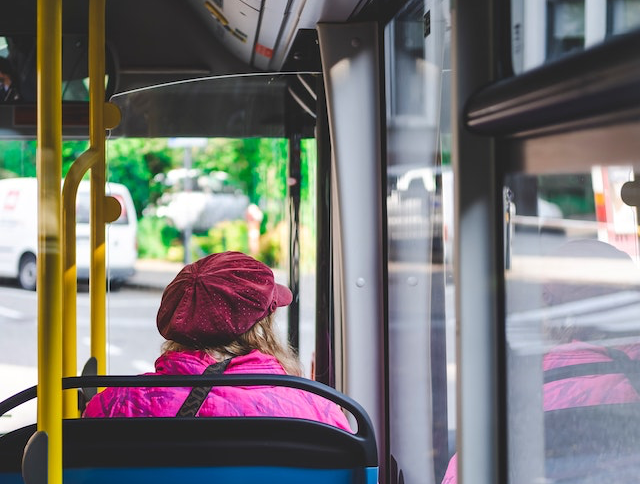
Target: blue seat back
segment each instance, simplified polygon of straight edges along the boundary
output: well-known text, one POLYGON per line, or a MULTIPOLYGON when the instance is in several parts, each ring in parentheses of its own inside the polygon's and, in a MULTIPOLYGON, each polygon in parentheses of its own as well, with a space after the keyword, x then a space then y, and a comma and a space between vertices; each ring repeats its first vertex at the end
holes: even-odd
MULTIPOLYGON (((281 377, 286 386, 303 387, 310 385, 312 390, 343 404, 356 418, 359 430, 354 434, 317 421, 275 417, 239 417, 69 419, 63 421, 63 466, 65 484, 118 482, 118 484, 153 482, 154 484, 188 482, 190 479, 204 479, 204 482, 256 482, 258 479, 266 482, 318 484, 320 482, 343 483, 376 483, 378 479, 377 450, 372 426, 366 414, 356 403, 324 385, 292 377, 281 377)), ((35 425, 19 429, 0 438, 0 484, 23 483, 21 475, 22 455, 27 442, 36 431, 35 425)), ((154 378, 133 379, 130 385, 122 377, 93 377, 88 383, 102 386, 110 379, 110 383, 122 383, 135 387, 135 383, 163 386, 154 378)), ((208 380, 216 380, 216 384, 255 384, 259 376, 230 378, 226 376, 209 377, 208 380)), ((87 383, 87 377, 78 377, 73 383, 87 383)), ((180 379, 169 378, 171 385, 178 386, 180 379)))

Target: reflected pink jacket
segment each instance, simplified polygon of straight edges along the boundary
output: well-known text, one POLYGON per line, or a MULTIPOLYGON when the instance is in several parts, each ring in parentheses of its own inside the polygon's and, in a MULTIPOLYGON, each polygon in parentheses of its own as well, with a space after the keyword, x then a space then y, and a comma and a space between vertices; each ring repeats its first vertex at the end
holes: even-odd
MULTIPOLYGON (((289 388, 268 386, 270 387, 214 387, 198 412, 197 416, 262 416, 291 417, 318 421, 326 423, 348 431, 352 431, 344 414, 336 404, 316 395, 300 390, 289 388)), ((170 417, 176 415, 192 389, 179 387, 167 388, 124 387, 106 389, 91 399, 84 413, 84 417, 170 417)), ((156 372, 151 374, 172 375, 181 374, 185 375, 200 374, 210 365, 217 361, 203 351, 190 351, 188 352, 170 352, 159 357, 155 364, 156 372)), ((225 374, 259 373, 264 374, 285 374, 284 369, 274 357, 255 350, 246 355, 235 357, 226 369, 225 374)))
MULTIPOLYGON (((549 382, 544 385, 543 407, 544 411, 603 404, 608 404, 640 402, 640 397, 624 374, 603 374, 577 377, 549 382)), ((612 360, 608 355, 605 348, 580 341, 574 341, 570 343, 557 346, 543 356, 543 371, 572 365, 588 363, 608 362, 612 360)), ((457 480, 457 453, 451 459, 444 477, 442 484, 455 484, 457 480)), ((640 360, 640 345, 626 345, 615 348, 625 352, 631 359, 640 360)))

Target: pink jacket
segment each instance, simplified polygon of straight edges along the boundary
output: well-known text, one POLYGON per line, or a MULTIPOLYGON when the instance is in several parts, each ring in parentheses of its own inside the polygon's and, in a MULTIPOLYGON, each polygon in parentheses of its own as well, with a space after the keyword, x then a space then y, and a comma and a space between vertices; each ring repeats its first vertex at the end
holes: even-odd
MULTIPOLYGON (((268 386, 270 387, 214 387, 198 412, 197 416, 260 416, 291 417, 319 421, 352 432, 346 417, 336 404, 316 395, 300 390, 289 388, 268 386)), ((170 417, 176 415, 190 392, 190 388, 175 387, 159 388, 129 387, 106 389, 91 399, 84 413, 84 417, 170 417)), ((200 374, 216 360, 203 351, 190 351, 188 352, 170 352, 159 357, 155 364, 156 372, 151 374, 170 375, 181 374, 185 375, 200 374)), ((224 374, 260 373, 265 374, 286 374, 278 361, 273 357, 255 350, 246 355, 233 358, 224 374)))
MULTIPOLYGON (((570 378, 549 382, 544 385, 543 407, 544 411, 603 404, 608 404, 640 402, 640 397, 624 374, 601 374, 570 378)), ((543 371, 572 365, 588 363, 607 362, 611 361, 604 347, 574 340, 573 342, 555 347, 543 357, 543 371)), ((455 484, 457 480, 457 453, 450 459, 442 484, 455 484)), ((615 347, 626 353, 631 359, 640 360, 640 345, 627 345, 615 347)))
MULTIPOLYGON (((550 382, 544 385, 544 392, 543 407, 545 411, 567 408, 605 404, 628 403, 640 401, 640 397, 624 374, 601 374, 561 380, 550 382)), ((607 362, 611 361, 604 347, 578 341, 558 346, 544 356, 543 363, 543 370, 547 370, 566 366, 586 363, 607 362)), ((615 348, 624 351, 632 360, 640 360, 640 345, 624 345, 615 348)))

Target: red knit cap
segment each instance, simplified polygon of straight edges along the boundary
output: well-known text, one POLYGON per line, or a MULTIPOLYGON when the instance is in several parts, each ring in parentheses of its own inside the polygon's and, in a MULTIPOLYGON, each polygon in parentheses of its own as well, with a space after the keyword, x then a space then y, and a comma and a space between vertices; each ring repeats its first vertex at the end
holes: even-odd
POLYGON ((203 346, 230 341, 249 330, 254 324, 275 311, 278 306, 288 306, 292 300, 292 293, 288 288, 275 282, 272 270, 264 264, 240 252, 224 252, 210 255, 184 267, 169 285, 165 288, 157 316, 157 326, 160 333, 166 339, 191 346, 203 346))

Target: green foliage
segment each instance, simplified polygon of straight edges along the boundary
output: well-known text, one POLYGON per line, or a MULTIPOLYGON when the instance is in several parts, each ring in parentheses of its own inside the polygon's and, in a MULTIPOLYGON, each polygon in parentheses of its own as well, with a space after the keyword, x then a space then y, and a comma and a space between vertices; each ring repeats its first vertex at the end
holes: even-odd
POLYGON ((88 140, 65 140, 62 144, 62 176, 64 177, 68 173, 69 169, 75 160, 90 147, 88 140))
POLYGON ((0 177, 5 178, 20 176, 21 177, 36 177, 36 140, 8 140, 0 142, 0 158, 1 162, 0 169, 0 177))
POLYGON ((222 222, 210 229, 206 235, 197 236, 193 236, 191 240, 192 246, 192 253, 195 258, 200 258, 209 254, 230 250, 248 253, 248 231, 246 221, 240 220, 222 222))
MULTIPOLYGON (((211 138, 204 147, 194 147, 191 151, 192 166, 206 173, 217 171, 228 173, 228 185, 237 187, 249 197, 250 202, 259 206, 264 215, 261 225, 260 250, 256 257, 275 267, 287 260, 288 227, 286 221, 289 140, 280 138, 257 138, 239 139, 211 138)), ((120 138, 107 141, 107 179, 127 186, 131 193, 139 218, 139 257, 183 259, 181 234, 165 220, 151 215, 154 210, 149 210, 169 188, 162 183, 160 175, 184 165, 185 148, 169 148, 167 139, 120 138)), ((303 140, 301 148, 301 192, 300 219, 302 262, 306 266, 305 258, 314 259, 316 222, 315 218, 316 152, 315 140, 303 140)), ((218 224, 206 234, 194 235, 192 245, 194 258, 207 253, 229 250, 249 251, 246 221, 235 221, 218 224)), ((19 176, 36 176, 36 140, 8 140, 0 142, 0 178, 19 176)), ((89 146, 88 140, 64 140, 62 147, 62 176, 66 175, 71 165, 89 146)))
POLYGON ((316 256, 316 242, 314 234, 315 234, 315 224, 311 225, 305 225, 301 224, 300 229, 300 267, 302 272, 315 272, 316 256))
POLYGON ((138 253, 140 258, 152 258, 163 259, 168 257, 169 247, 175 244, 178 239, 179 241, 180 234, 175 228, 169 225, 165 219, 153 216, 143 216, 138 223, 138 253))
POLYGON ((244 190, 251 202, 260 205, 260 200, 266 196, 283 198, 286 194, 286 175, 287 139, 259 138, 235 139, 217 138, 208 141, 207 146, 194 152, 193 166, 206 172, 221 171, 228 173, 230 182, 244 190))
POLYGON ((286 261, 288 249, 285 236, 287 229, 284 222, 280 222, 277 226, 263 234, 260 239, 260 251, 255 257, 271 267, 279 267, 286 261))
POLYGON ((154 184, 154 177, 171 169, 175 163, 171 152, 167 146, 167 141, 162 139, 123 138, 110 141, 107 148, 107 168, 109 181, 124 184, 131 193, 138 216, 142 215, 143 211, 151 202, 155 202, 162 192, 161 188, 154 184))
MULTIPOLYGON (((37 140, 4 140, 0 142, 0 158, 2 162, 0 169, 2 172, 2 178, 13 177, 36 177, 36 163, 37 140)), ((62 177, 66 175, 73 161, 88 148, 89 144, 87 140, 74 140, 76 141, 64 140, 61 147, 62 153, 62 177)))
POLYGON ((181 245, 173 245, 168 248, 167 256, 167 260, 173 262, 184 262, 184 247, 181 245))
MULTIPOLYGON (((316 210, 317 156, 316 139, 308 139, 302 141, 301 152, 301 192, 300 217, 301 233, 303 227, 306 232, 306 236, 309 240, 313 239, 314 251, 311 255, 315 261, 316 210)), ((300 255, 304 258, 308 254, 302 249, 300 255)))

